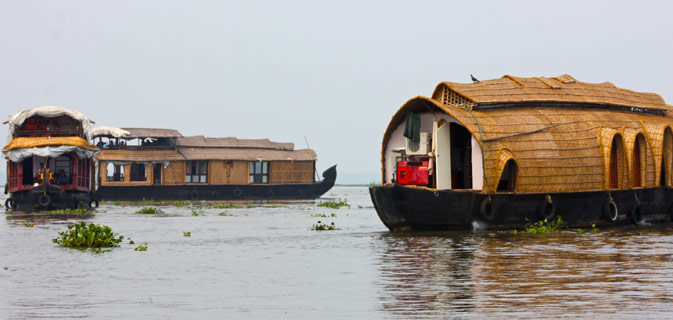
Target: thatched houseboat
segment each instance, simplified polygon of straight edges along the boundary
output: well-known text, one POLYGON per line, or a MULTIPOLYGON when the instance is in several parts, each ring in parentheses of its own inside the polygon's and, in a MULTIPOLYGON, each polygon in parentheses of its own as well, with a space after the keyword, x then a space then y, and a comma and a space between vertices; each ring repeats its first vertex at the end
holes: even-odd
POLYGON ((99 187, 96 194, 98 198, 107 200, 168 199, 207 200, 240 199, 305 199, 318 198, 332 187, 336 179, 336 166, 324 171, 322 181, 315 181, 315 171, 316 153, 310 149, 294 150, 294 143, 276 143, 266 139, 248 140, 233 138, 212 138, 201 136, 183 136, 176 130, 164 129, 98 127, 92 131, 92 140, 103 150, 97 158, 100 162, 100 168, 98 173, 99 187))
POLYGON ((381 220, 391 230, 424 229, 516 228, 543 219, 553 219, 559 215, 571 226, 670 221, 673 210, 673 109, 657 94, 636 92, 619 88, 608 82, 597 84, 580 82, 568 75, 550 78, 541 77, 523 78, 510 76, 467 84, 443 82, 436 86, 431 98, 418 96, 408 101, 394 114, 384 135, 382 149, 382 171, 383 185, 370 188, 371 196, 381 220))
POLYGON ((11 209, 32 210, 38 208, 86 208, 91 206, 92 194, 94 187, 94 157, 100 150, 89 144, 87 134, 93 122, 84 115, 76 111, 54 106, 44 106, 36 108, 20 111, 3 123, 9 125, 9 143, 2 149, 3 155, 7 160, 7 181, 4 192, 9 195, 5 202, 5 207, 11 209))

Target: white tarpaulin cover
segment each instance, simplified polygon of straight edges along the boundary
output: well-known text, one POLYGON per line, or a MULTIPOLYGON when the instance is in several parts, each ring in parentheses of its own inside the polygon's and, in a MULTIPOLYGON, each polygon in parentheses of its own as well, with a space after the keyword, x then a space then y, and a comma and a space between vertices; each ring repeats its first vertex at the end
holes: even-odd
POLYGON ((14 150, 3 151, 4 157, 13 162, 20 162, 27 158, 34 156, 55 158, 69 152, 75 152, 79 158, 92 158, 101 151, 97 149, 85 149, 75 146, 64 145, 60 146, 48 146, 28 148, 12 149, 14 150))
POLYGON ((91 124, 96 122, 89 119, 83 114, 77 111, 55 106, 42 106, 32 109, 23 110, 13 115, 5 123, 9 123, 9 137, 7 141, 11 141, 15 132, 25 121, 27 119, 36 115, 51 118, 65 115, 81 122, 82 126, 83 132, 88 133, 91 128, 91 124))
POLYGON ((100 136, 111 136, 117 138, 123 138, 128 137, 130 136, 130 132, 126 130, 120 128, 104 126, 94 128, 91 132, 91 137, 94 138, 100 136))

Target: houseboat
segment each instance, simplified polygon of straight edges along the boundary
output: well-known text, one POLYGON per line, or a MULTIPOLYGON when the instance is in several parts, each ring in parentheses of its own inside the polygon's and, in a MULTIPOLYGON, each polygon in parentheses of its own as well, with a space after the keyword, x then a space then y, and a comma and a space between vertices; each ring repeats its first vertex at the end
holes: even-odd
POLYGON ((436 86, 431 98, 419 96, 407 101, 393 116, 384 134, 382 146, 382 185, 370 188, 370 195, 380 218, 390 230, 422 230, 519 228, 529 223, 560 216, 570 226, 578 226, 670 222, 673 214, 673 108, 657 94, 636 92, 619 88, 608 82, 595 84, 580 82, 569 76, 524 78, 506 75, 498 79, 468 83, 443 82, 436 86))
POLYGON ((126 128, 99 127, 92 130, 92 141, 103 151, 96 157, 99 161, 97 198, 107 200, 135 200, 144 199, 167 200, 216 200, 239 199, 313 199, 319 197, 332 188, 336 179, 336 165, 322 173, 323 180, 316 181, 315 177, 317 157, 315 151, 308 149, 295 150, 293 143, 272 142, 266 139, 250 140, 232 138, 213 138, 201 136, 184 136, 174 129, 126 128))
POLYGON ((3 155, 7 160, 7 180, 5 191, 9 196, 5 202, 5 208, 24 210, 59 208, 86 208, 91 206, 94 187, 94 156, 99 153, 99 149, 89 144, 87 134, 93 122, 84 115, 76 111, 54 106, 44 106, 36 108, 20 111, 3 123, 9 125, 9 143, 2 149, 3 155))

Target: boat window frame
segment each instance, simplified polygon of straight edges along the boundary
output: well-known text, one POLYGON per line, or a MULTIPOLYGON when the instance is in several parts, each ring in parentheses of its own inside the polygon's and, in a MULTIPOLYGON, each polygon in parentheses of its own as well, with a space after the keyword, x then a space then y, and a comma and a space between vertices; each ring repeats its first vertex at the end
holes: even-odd
POLYGON ((187 160, 185 170, 185 183, 190 184, 204 184, 208 183, 208 160, 187 160), (196 168, 193 171, 192 168, 196 168))
POLYGON ((269 180, 270 170, 270 161, 250 161, 249 164, 249 184, 270 184, 270 178, 269 180))
POLYGON ((133 162, 130 166, 130 181, 139 182, 147 181, 147 169, 145 164, 141 162, 133 162), (139 178, 139 176, 142 172, 142 178, 139 178))

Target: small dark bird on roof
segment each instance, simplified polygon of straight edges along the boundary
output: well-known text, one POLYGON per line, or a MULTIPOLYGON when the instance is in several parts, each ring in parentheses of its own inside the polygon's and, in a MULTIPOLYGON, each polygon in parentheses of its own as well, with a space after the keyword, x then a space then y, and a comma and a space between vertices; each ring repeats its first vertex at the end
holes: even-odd
POLYGON ((476 83, 481 82, 471 74, 470 73, 471 79, 473 82, 474 83, 476 83))

